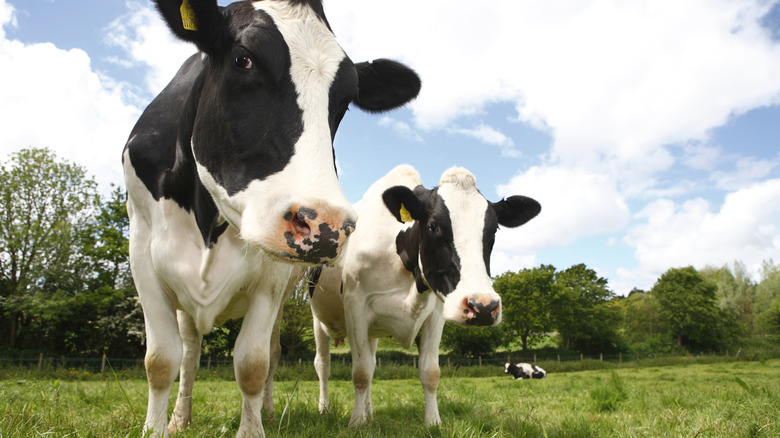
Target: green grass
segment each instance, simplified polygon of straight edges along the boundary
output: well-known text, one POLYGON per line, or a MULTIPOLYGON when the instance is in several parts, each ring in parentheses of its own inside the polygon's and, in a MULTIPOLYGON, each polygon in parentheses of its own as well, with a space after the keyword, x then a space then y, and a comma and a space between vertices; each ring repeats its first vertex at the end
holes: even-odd
MULTIPOLYGON (((317 381, 282 380, 276 383, 275 404, 276 414, 263 420, 268 437, 660 437, 780 437, 780 359, 762 362, 738 362, 560 372, 551 372, 546 380, 516 381, 502 375, 487 377, 443 377, 439 389, 439 405, 443 426, 424 429, 422 391, 418 379, 375 380, 373 387, 374 419, 365 427, 355 430, 347 428, 352 406, 352 384, 345 380, 331 380, 331 412, 324 415, 317 414, 317 381)), ((39 379, 6 375, 0 382, 0 437, 68 436, 85 437, 139 437, 145 409, 147 385, 144 379, 82 380, 39 379)), ((203 378, 195 386, 192 426, 179 437, 234 437, 239 423, 240 394, 234 382, 216 378, 203 378)))

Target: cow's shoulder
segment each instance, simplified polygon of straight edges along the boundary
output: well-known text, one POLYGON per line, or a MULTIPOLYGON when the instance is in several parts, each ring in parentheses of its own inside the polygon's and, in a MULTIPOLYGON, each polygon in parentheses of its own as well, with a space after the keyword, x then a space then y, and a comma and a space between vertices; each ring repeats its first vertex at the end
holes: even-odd
MULTIPOLYGON (((131 132, 125 147, 130 163, 136 174, 156 200, 162 197, 172 197, 171 188, 166 188, 166 181, 177 162, 177 141, 182 134, 187 134, 181 132, 189 116, 194 117, 194 111, 188 115, 187 106, 191 99, 203 66, 203 60, 201 54, 194 54, 186 61, 172 80, 148 106, 142 113, 131 132)), ((189 142, 187 138, 180 140, 189 142)))

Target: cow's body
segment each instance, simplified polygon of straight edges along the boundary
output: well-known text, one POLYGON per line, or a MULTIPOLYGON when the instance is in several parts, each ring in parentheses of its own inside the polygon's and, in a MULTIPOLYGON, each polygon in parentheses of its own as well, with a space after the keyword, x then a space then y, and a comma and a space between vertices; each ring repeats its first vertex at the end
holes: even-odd
POLYGON ((538 379, 546 377, 546 371, 539 367, 538 366, 526 363, 519 363, 515 364, 505 363, 505 374, 511 374, 515 380, 528 379, 538 379))
POLYGON ((358 227, 351 237, 343 258, 333 267, 324 267, 310 283, 311 301, 317 350, 315 365, 320 381, 320 411, 328 409, 327 382, 330 368, 329 337, 338 338, 348 336, 353 358, 353 382, 355 390, 355 402, 350 425, 361 425, 372 413, 370 393, 378 337, 392 336, 405 348, 409 348, 419 332, 419 372, 425 396, 425 424, 432 425, 440 423, 436 397, 439 378, 438 351, 444 323, 448 320, 461 324, 490 325, 500 322, 500 298, 492 288, 488 265, 497 223, 516 227, 538 214, 540 205, 529 198, 513 197, 495 204, 487 202, 476 189, 473 176, 464 169, 454 168, 446 171, 436 189, 428 190, 423 187, 418 173, 409 166, 399 166, 370 187, 358 206, 358 227))
POLYGON ((270 343, 278 314, 303 265, 334 262, 355 225, 355 215, 336 179, 332 139, 350 101, 369 111, 381 111, 402 105, 419 92, 419 79, 410 69, 388 60, 354 65, 335 41, 318 0, 240 2, 221 9, 214 0, 157 0, 157 7, 176 36, 196 44, 201 52, 188 59, 171 82, 145 110, 130 135, 123 154, 130 222, 130 262, 146 321, 147 347, 145 362, 150 389, 145 428, 155 434, 166 434, 168 394, 181 365, 180 390, 170 429, 183 429, 190 421, 192 385, 198 365, 202 335, 228 318, 245 317, 234 350, 235 374, 244 399, 238 436, 263 435, 260 413, 266 380, 278 354, 278 342, 270 343))

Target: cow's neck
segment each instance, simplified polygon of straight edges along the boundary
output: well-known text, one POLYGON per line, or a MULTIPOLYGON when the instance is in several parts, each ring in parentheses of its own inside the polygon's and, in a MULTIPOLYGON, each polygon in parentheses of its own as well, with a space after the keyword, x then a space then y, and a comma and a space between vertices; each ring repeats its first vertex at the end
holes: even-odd
POLYGON ((405 269, 411 273, 414 278, 417 292, 421 294, 431 289, 423 277, 419 256, 420 234, 420 224, 416 220, 413 225, 405 230, 399 232, 396 238, 396 251, 402 262, 405 269))
POLYGON ((228 224, 220 218, 219 211, 210 194, 197 176, 196 164, 192 151, 191 143, 193 128, 201 92, 203 88, 203 74, 202 71, 194 83, 179 125, 176 147, 175 164, 166 173, 162 182, 164 195, 173 199, 183 208, 191 212, 195 219, 206 247, 211 247, 225 230, 228 224))

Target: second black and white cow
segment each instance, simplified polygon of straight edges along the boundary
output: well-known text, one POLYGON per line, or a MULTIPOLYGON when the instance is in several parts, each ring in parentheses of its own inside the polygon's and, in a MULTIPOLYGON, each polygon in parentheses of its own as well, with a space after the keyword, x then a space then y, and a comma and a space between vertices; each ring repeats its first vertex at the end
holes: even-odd
POLYGON ((526 363, 519 363, 515 364, 505 363, 505 374, 511 374, 516 380, 527 379, 538 379, 546 377, 546 372, 540 367, 526 363))
POLYGON ((149 395, 144 429, 154 436, 166 434, 168 399, 175 376, 181 371, 178 397, 169 428, 176 431, 187 426, 191 415, 191 395, 203 335, 226 319, 245 317, 234 350, 235 375, 243 400, 238 436, 262 436, 261 410, 268 377, 272 375, 278 348, 270 343, 275 321, 298 265, 328 263, 337 259, 348 236, 354 231, 356 216, 340 188, 335 171, 333 138, 350 102, 362 109, 374 112, 395 108, 415 97, 420 89, 420 78, 405 66, 388 60, 353 64, 335 40, 319 0, 274 0, 237 2, 223 8, 214 0, 156 0, 157 7, 170 29, 181 39, 194 43, 200 51, 187 60, 164 90, 150 103, 131 132, 123 153, 130 225, 130 264, 145 317, 147 350, 145 358, 149 395))
POLYGON ((465 169, 453 168, 443 173, 439 186, 431 190, 424 188, 419 175, 412 167, 404 165, 396 168, 370 187, 357 207, 359 221, 342 258, 335 267, 325 267, 311 280, 310 289, 317 352, 314 364, 320 380, 319 410, 328 409, 327 383, 330 369, 329 338, 348 337, 352 353, 355 399, 350 425, 362 425, 372 413, 370 393, 378 338, 392 336, 405 348, 409 348, 419 332, 419 373, 425 396, 425 422, 428 426, 441 423, 436 397, 440 373, 438 358, 439 345, 445 320, 465 325, 485 326, 499 323, 501 319, 501 297, 493 290, 489 268, 489 261, 498 225, 516 227, 535 217, 542 207, 534 200, 519 195, 494 203, 487 201, 477 189, 473 175, 465 169))

